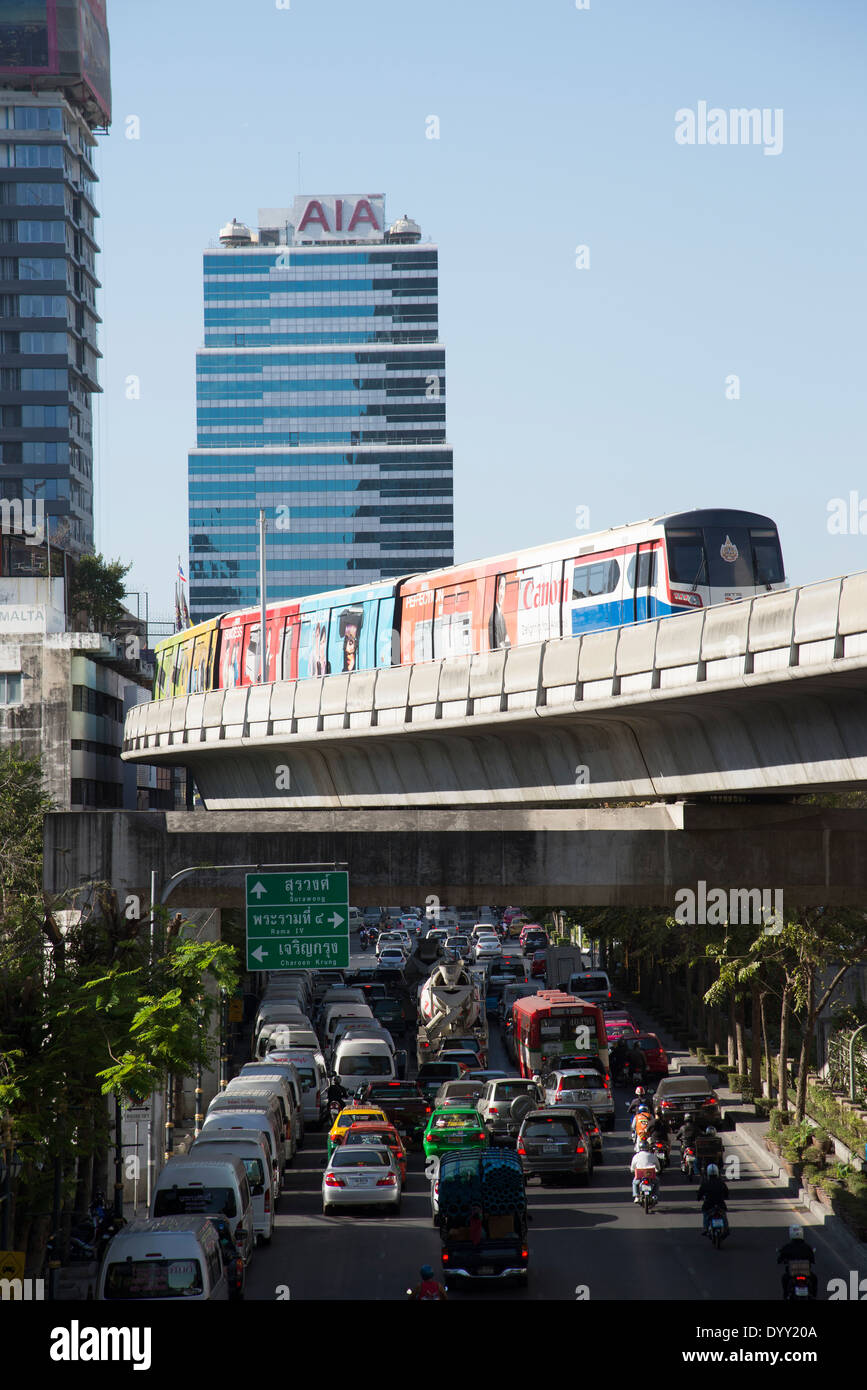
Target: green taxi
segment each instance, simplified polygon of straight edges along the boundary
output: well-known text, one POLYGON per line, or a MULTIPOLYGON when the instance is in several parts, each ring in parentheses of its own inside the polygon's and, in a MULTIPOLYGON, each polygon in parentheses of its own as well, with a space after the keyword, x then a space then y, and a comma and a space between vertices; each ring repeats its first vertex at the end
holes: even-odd
POLYGON ((453 1105, 433 1110, 423 1136, 424 1151, 427 1157, 440 1157, 444 1153, 457 1149, 484 1149, 488 1147, 488 1138, 483 1121, 475 1107, 453 1105))

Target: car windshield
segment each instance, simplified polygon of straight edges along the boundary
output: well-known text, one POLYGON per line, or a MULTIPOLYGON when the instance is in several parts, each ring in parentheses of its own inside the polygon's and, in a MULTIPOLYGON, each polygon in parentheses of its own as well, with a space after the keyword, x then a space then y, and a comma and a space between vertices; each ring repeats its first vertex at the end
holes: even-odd
POLYGON ((567 1138, 578 1133, 576 1124, 565 1119, 551 1117, 543 1119, 535 1119, 525 1124, 524 1133, 524 1138, 567 1138))
POLYGON ((375 1114, 371 1112, 364 1112, 354 1111, 350 1113, 344 1113, 338 1116, 336 1123, 338 1127, 347 1127, 354 1123, 369 1121, 375 1122, 381 1118, 381 1114, 375 1114))
POLYGON ((359 1056, 343 1058, 340 1063, 340 1076, 382 1076, 391 1074, 392 1068, 390 1058, 383 1056, 359 1056))
POLYGON ((570 988, 595 992, 603 991, 607 993, 609 988, 606 976, 602 974, 585 973, 573 975, 570 980, 570 988))
POLYGON ((370 1098, 383 1100, 409 1098, 419 1099, 419 1093, 415 1083, 401 1083, 397 1082, 386 1085, 374 1085, 370 1092, 370 1098))
POLYGON ((585 1073, 572 1073, 562 1078, 559 1089, 565 1091, 583 1089, 601 1089, 602 1085, 599 1074, 592 1072, 585 1073))
POLYGON ((478 1118, 461 1111, 438 1114, 434 1117, 434 1127, 438 1129, 463 1128, 472 1125, 478 1125, 478 1118))
POLYGON ((195 1259, 148 1259, 144 1260, 127 1260, 109 1265, 106 1275, 104 1295, 107 1300, 156 1299, 200 1296, 204 1290, 201 1263, 195 1259))
POLYGON ((368 1131, 353 1134, 350 1130, 346 1137, 345 1143, 350 1145, 379 1144, 388 1146, 397 1144, 396 1136, 386 1131, 368 1131))
POLYGON ((497 1100, 512 1100, 521 1095, 536 1095, 536 1084, 531 1081, 502 1081, 496 1083, 493 1094, 497 1100))
POLYGON ((229 1188, 196 1186, 187 1188, 174 1187, 160 1189, 156 1194, 154 1212, 156 1217, 205 1213, 223 1214, 229 1217, 234 1217, 236 1213, 235 1193, 229 1188))
POLYGON ((370 1148, 368 1152, 360 1154, 348 1152, 345 1145, 334 1152, 331 1161, 331 1168, 341 1168, 365 1166, 376 1167, 387 1166, 389 1162, 388 1154, 383 1149, 370 1148))
POLYGON ((420 1080, 453 1079, 460 1070, 459 1064, 455 1062, 447 1063, 425 1063, 419 1068, 418 1076, 420 1080))

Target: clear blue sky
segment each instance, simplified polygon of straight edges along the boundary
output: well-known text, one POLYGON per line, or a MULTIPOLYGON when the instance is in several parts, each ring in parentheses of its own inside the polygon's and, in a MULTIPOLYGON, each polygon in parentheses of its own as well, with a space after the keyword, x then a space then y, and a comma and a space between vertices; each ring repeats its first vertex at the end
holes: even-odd
POLYGON ((864 408, 867 6, 852 0, 591 0, 587 11, 570 0, 365 0, 191 0, 109 0, 115 123, 100 145, 104 396, 97 401, 97 545, 134 562, 129 586, 150 590, 152 612, 169 612, 177 553, 187 558, 186 453, 195 442, 195 351, 202 338, 201 251, 231 216, 254 222, 258 206, 285 206, 296 193, 384 191, 390 218, 408 212, 440 246, 440 332, 447 351, 447 427, 455 458, 456 559, 468 559, 571 535, 577 507, 588 506, 591 530, 697 504, 757 509, 778 520, 790 580, 800 583, 867 567, 867 535, 828 533, 828 500, 856 491, 867 505, 864 408), (783 152, 766 156, 761 146, 677 144, 674 113, 702 102, 722 108, 783 108, 783 152), (728 375, 740 377, 740 400, 725 398, 728 375), (126 400, 125 381, 140 377, 140 400, 126 400), (425 138, 427 116, 439 116, 440 139, 425 138), (578 245, 589 246, 590 269, 575 268, 578 245), (140 140, 125 138, 129 115, 140 120, 140 140))

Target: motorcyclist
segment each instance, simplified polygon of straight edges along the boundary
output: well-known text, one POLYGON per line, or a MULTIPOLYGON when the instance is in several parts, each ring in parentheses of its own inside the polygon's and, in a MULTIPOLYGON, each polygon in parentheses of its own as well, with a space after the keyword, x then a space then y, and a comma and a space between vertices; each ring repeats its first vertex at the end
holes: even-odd
POLYGON ((630 1079, 634 1079, 638 1074, 642 1083, 646 1080, 647 1070, 647 1062, 643 1050, 637 1041, 628 1049, 627 1060, 627 1064, 629 1071, 630 1079))
POLYGON ((349 1098, 349 1094, 335 1076, 328 1088, 327 1096, 329 1107, 336 1105, 343 1106, 349 1098))
POLYGON ((663 1146, 667 1159, 670 1154, 670 1135, 668 1121, 662 1113, 652 1117, 650 1123, 645 1131, 645 1136, 652 1147, 658 1144, 663 1146))
POLYGON ((614 1047, 611 1054, 611 1067, 612 1073, 616 1082, 627 1070, 627 1061, 629 1049, 625 1039, 621 1037, 617 1042, 614 1047))
POLYGON ((696 1193, 697 1199, 702 1201, 703 1225, 703 1235, 708 1233, 711 1215, 714 1210, 727 1211, 726 1203, 729 1196, 728 1186, 720 1176, 719 1169, 715 1163, 710 1163, 696 1193))
POLYGON ((650 1110, 646 1105, 641 1105, 636 1113, 631 1125, 632 1132, 635 1139, 644 1139, 648 1138, 647 1131, 652 1121, 653 1117, 650 1110))
POLYGON ((808 1282, 811 1297, 815 1298, 817 1291, 817 1277, 812 1268, 815 1262, 815 1250, 805 1241, 803 1229, 800 1225, 794 1224, 788 1228, 788 1241, 777 1251, 777 1263, 785 1264, 782 1279, 782 1291, 784 1299, 788 1296, 791 1278, 789 1271, 789 1262, 797 1260, 809 1261, 811 1267, 808 1282))
POLYGON ((634 1117, 641 1105, 648 1106, 648 1099, 644 1086, 638 1086, 635 1091, 634 1097, 629 1106, 627 1112, 630 1118, 634 1117))
POLYGON ((639 1189, 641 1178, 639 1174, 651 1169, 655 1170, 652 1180, 655 1192, 658 1188, 658 1175, 661 1168, 661 1162, 658 1156, 650 1149, 650 1145, 646 1140, 642 1140, 638 1149, 634 1155, 630 1165, 633 1176, 632 1184, 633 1200, 635 1204, 640 1204, 639 1189))
POLYGON ((417 1301, 443 1301, 447 1300, 447 1294, 444 1286, 434 1279, 434 1269, 428 1264, 424 1264, 420 1270, 421 1282, 410 1291, 410 1297, 417 1301))
POLYGON ((705 1172, 711 1163, 721 1164, 723 1156, 723 1142, 714 1126, 708 1125, 703 1132, 699 1132, 696 1137, 695 1146, 699 1168, 705 1172))

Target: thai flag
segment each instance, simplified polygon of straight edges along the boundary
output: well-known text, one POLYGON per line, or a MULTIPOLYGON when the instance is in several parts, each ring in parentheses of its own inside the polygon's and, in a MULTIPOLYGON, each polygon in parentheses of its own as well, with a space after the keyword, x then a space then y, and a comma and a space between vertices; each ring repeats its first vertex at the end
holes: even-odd
POLYGON ((178 577, 182 583, 187 583, 187 581, 182 568, 181 563, 179 558, 178 563, 178 577))

